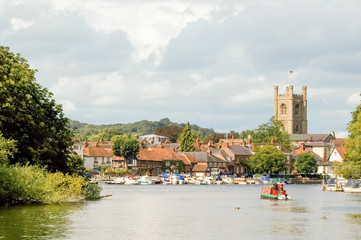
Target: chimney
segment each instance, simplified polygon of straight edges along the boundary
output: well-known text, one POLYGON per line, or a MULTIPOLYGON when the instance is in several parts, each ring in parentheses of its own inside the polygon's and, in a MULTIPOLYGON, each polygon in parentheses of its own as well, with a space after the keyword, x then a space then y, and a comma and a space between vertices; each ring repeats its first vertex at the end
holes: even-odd
POLYGON ((322 162, 326 162, 327 161, 326 156, 326 149, 324 146, 323 151, 323 157, 322 162))
POLYGON ((305 151, 305 149, 304 142, 302 142, 301 141, 300 146, 301 151, 305 151))
POLYGON ((246 142, 244 141, 242 141, 242 145, 245 147, 246 146, 246 142))
POLYGON ((249 144, 249 146, 252 142, 252 136, 250 135, 248 135, 248 139, 247 144, 249 144))
POLYGON ((229 139, 229 133, 226 134, 226 139, 229 139))
POLYGON ((313 141, 313 136, 309 136, 309 141, 313 141))
POLYGON ((163 148, 163 145, 161 141, 160 146, 160 148, 163 148))
POLYGON ((210 148, 208 151, 208 153, 211 157, 212 156, 212 152, 210 148))
POLYGON ((236 139, 235 138, 235 134, 232 135, 232 140, 236 139))

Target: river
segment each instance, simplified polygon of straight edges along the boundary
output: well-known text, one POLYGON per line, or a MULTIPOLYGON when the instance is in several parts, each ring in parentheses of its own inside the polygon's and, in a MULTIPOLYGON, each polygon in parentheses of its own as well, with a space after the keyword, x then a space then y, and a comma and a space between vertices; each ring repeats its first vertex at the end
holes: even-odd
POLYGON ((294 199, 290 201, 283 201, 260 199, 261 185, 234 185, 104 185, 102 194, 112 194, 112 196, 98 201, 89 201, 84 203, 20 206, 5 208, 0 208, 0 239, 111 239, 153 239, 157 240, 184 239, 333 239, 361 239, 361 194, 353 194, 334 192, 323 192, 320 185, 285 185, 288 194, 294 199))

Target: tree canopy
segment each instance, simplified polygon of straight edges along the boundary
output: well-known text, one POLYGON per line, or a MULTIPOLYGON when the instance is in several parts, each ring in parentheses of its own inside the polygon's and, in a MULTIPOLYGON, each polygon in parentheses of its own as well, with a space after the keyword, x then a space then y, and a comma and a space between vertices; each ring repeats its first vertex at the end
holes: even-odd
POLYGON ((277 173, 282 171, 286 169, 286 161, 287 159, 285 155, 279 150, 274 146, 268 145, 263 145, 265 146, 260 146, 256 147, 255 152, 255 154, 250 157, 249 164, 250 168, 255 172, 260 173, 266 172, 270 174, 271 173, 277 173))
POLYGON ((358 178, 361 177, 361 103, 356 108, 356 110, 351 113, 352 118, 348 125, 347 129, 349 133, 348 138, 345 145, 346 149, 345 159, 344 163, 334 163, 335 171, 333 171, 337 174, 342 174, 346 177, 358 178))
POLYGON ((294 163, 294 169, 297 170, 298 173, 303 173, 307 174, 309 173, 313 173, 317 172, 317 167, 318 169, 317 163, 313 154, 309 153, 302 153, 297 156, 297 160, 294 163))
POLYGON ((252 136, 252 141, 258 143, 269 143, 273 139, 277 142, 281 144, 285 147, 290 150, 292 150, 292 146, 288 132, 284 131, 281 130, 283 125, 282 121, 278 120, 276 120, 273 115, 267 123, 266 123, 259 125, 257 129, 253 130, 245 130, 240 133, 240 137, 243 139, 248 138, 248 136, 252 136))
POLYGON ((17 145, 17 151, 9 159, 10 164, 18 163, 23 164, 29 163, 44 166, 49 170, 54 171, 59 170, 64 172, 68 172, 67 158, 70 153, 70 148, 72 145, 72 132, 67 128, 69 120, 64 117, 61 105, 56 104, 55 100, 52 99, 52 94, 45 88, 43 88, 36 82, 35 75, 36 70, 30 69, 27 61, 18 54, 16 55, 9 51, 9 47, 0 46, 0 130, 5 138, 15 140, 17 145))
POLYGON ((136 138, 132 138, 128 135, 116 135, 112 137, 113 148, 112 146, 113 154, 116 156, 123 157, 125 160, 125 166, 127 169, 127 161, 130 157, 135 156, 139 153, 140 147, 139 148, 139 143, 136 138))
POLYGON ((193 135, 188 122, 185 127, 182 131, 179 138, 180 144, 180 151, 185 152, 193 152, 194 150, 193 144, 195 141, 196 140, 194 134, 193 135))
POLYGON ((179 126, 175 125, 169 125, 165 126, 159 127, 155 129, 154 134, 163 136, 168 137, 170 141, 174 143, 177 141, 182 130, 183 129, 179 126))

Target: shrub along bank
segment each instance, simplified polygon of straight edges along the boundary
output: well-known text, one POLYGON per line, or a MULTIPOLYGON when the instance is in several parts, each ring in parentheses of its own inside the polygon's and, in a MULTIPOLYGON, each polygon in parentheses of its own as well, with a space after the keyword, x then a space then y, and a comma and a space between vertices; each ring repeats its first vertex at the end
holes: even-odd
POLYGON ((46 204, 64 202, 72 202, 87 199, 95 199, 100 198, 100 186, 94 186, 86 181, 80 176, 66 174, 59 172, 51 173, 40 167, 28 165, 23 166, 17 165, 9 165, 11 166, 2 165, 0 168, 0 206, 8 205, 34 203, 42 203, 46 204))

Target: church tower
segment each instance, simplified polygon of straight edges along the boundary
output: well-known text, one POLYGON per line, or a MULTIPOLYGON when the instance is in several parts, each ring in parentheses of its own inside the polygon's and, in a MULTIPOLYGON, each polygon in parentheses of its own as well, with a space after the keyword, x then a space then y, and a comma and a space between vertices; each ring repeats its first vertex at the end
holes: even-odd
POLYGON ((283 122, 284 126, 282 130, 286 131, 290 134, 307 134, 307 87, 305 86, 302 87, 302 94, 294 94, 292 85, 286 87, 286 94, 278 94, 278 86, 274 86, 274 113, 275 119, 283 122))

